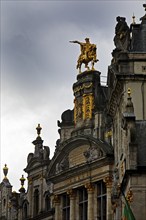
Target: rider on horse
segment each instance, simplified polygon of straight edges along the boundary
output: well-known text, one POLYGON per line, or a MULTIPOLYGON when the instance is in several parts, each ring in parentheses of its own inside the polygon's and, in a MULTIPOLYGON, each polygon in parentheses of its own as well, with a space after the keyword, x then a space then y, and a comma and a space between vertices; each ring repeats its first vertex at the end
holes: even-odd
POLYGON ((99 61, 96 58, 96 46, 95 44, 91 44, 88 37, 87 39, 86 37, 85 41, 86 41, 85 43, 77 41, 69 41, 72 43, 76 43, 80 44, 81 50, 81 54, 79 56, 77 63, 77 70, 79 67, 79 71, 81 74, 81 67, 82 63, 84 63, 86 68, 87 68, 88 71, 89 69, 88 64, 91 60, 92 62, 92 70, 94 70, 94 62, 95 62, 99 61))

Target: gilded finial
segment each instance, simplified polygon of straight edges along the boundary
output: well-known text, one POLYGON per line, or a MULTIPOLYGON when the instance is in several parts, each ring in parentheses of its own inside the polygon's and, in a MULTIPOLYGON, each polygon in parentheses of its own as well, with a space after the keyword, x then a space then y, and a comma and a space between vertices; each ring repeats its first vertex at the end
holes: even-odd
POLYGON ((23 192, 21 193, 25 192, 24 183, 26 179, 25 180, 24 175, 22 175, 21 179, 20 177, 21 185, 21 189, 20 187, 19 192, 23 192))
POLYGON ((21 178, 20 179, 22 188, 24 185, 24 183, 26 179, 25 180, 24 176, 23 174, 21 178))
POLYGON ((131 90, 132 89, 128 88, 128 92, 127 93, 130 98, 131 95, 131 90))
POLYGON ((40 136, 40 135, 42 128, 41 129, 40 124, 38 124, 38 126, 36 128, 38 136, 40 136))
POLYGON ((132 17, 133 21, 132 23, 135 24, 136 22, 135 21, 135 17, 134 12, 132 17))
POLYGON ((5 165, 3 169, 4 177, 5 175, 4 179, 7 179, 8 168, 6 164, 5 165))

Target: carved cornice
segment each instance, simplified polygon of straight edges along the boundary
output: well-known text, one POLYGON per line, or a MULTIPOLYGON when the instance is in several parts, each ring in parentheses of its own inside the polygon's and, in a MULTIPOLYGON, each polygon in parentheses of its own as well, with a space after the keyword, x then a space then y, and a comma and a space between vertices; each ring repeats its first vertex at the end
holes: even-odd
POLYGON ((84 89, 88 89, 92 87, 93 83, 91 82, 92 83, 85 84, 78 86, 75 88, 74 89, 74 95, 77 91, 78 92, 84 89))

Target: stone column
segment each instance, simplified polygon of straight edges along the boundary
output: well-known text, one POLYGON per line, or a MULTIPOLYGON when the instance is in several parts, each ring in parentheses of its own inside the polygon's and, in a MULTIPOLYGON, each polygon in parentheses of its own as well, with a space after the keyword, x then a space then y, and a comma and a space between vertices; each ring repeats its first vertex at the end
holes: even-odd
POLYGON ((75 209, 75 194, 74 190, 70 189, 67 191, 68 196, 69 194, 70 200, 70 220, 76 220, 75 209))
POLYGON ((34 212, 33 206, 34 202, 33 191, 33 181, 32 177, 28 177, 28 194, 27 192, 29 204, 28 216, 33 217, 33 210, 34 212))
POLYGON ((88 196, 88 220, 94 220, 94 204, 93 199, 94 187, 92 183, 87 183, 85 186, 86 190, 87 188, 88 196))
POLYGON ((107 205, 106 203, 107 212, 106 210, 107 216, 107 220, 112 220, 112 214, 113 216, 112 207, 111 196, 112 182, 113 179, 112 176, 108 176, 104 178, 104 181, 106 185, 107 193, 107 205))
POLYGON ((54 197, 55 211, 55 220, 60 220, 60 209, 59 211, 60 205, 60 199, 58 195, 55 195, 54 197))

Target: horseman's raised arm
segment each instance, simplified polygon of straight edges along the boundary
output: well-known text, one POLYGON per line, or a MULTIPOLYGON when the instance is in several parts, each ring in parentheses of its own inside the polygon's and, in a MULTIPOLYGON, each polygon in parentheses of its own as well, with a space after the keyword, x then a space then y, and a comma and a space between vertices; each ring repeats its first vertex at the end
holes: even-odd
POLYGON ((82 43, 76 40, 74 41, 68 41, 71 43, 76 43, 80 44, 82 43))

